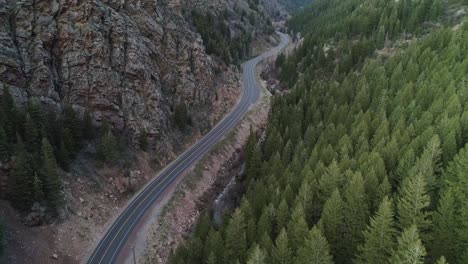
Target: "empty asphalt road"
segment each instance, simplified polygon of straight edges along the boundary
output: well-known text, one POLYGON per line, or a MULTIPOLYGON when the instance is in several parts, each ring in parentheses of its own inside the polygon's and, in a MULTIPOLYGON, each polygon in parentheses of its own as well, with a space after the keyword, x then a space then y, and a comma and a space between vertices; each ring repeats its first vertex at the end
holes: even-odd
POLYGON ((256 102, 260 96, 260 88, 256 80, 255 71, 255 66, 264 59, 281 51, 289 43, 289 36, 279 33, 281 40, 279 45, 271 50, 243 64, 243 73, 244 89, 241 100, 235 108, 207 134, 189 149, 182 154, 147 185, 132 199, 103 236, 86 263, 92 264, 115 263, 120 252, 137 225, 158 199, 171 184, 189 168, 197 162, 202 157, 221 139, 235 127, 248 111, 250 106, 256 102))

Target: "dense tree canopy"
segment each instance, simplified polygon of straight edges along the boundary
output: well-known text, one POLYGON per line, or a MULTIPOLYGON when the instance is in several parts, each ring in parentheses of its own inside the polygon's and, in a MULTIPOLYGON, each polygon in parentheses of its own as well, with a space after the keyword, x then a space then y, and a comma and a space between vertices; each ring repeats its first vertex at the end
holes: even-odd
POLYGON ((119 158, 119 141, 114 135, 109 124, 105 125, 100 134, 96 134, 89 112, 85 112, 80 115, 70 106, 66 106, 60 111, 46 107, 34 99, 29 100, 25 105, 16 105, 8 87, 4 87, 0 102, 0 161, 13 164, 9 177, 8 188, 9 193, 8 198, 14 207, 23 211, 28 211, 34 203, 38 203, 49 208, 51 212, 56 213, 65 203, 62 188, 62 175, 61 170, 68 170, 70 164, 76 157, 83 147, 85 140, 96 140, 98 144, 98 151, 103 161, 114 161, 119 158))
MULTIPOLYGON (((404 1, 363 0, 319 0, 291 20, 290 27, 305 34, 304 44, 293 55, 278 62, 283 80, 291 88, 289 92, 274 98, 265 139, 261 145, 252 137, 247 145, 245 186, 246 190, 241 207, 220 226, 212 224, 210 234, 216 234, 217 246, 206 240, 205 247, 203 258, 219 259, 219 249, 225 247, 223 254, 240 263, 254 259, 264 259, 269 263, 468 263, 468 223, 468 176, 468 95, 468 24, 442 26, 448 21, 443 16, 449 7, 438 0, 404 1), (244 222, 240 224, 240 214, 244 222)), ((187 261, 188 252, 178 249, 173 258, 187 261)), ((195 241, 205 241, 196 234, 183 249, 195 241)), ((464 1, 450 1, 457 5, 464 1)))
POLYGON ((204 45, 208 54, 213 54, 219 57, 228 64, 232 63, 237 64, 243 59, 251 55, 250 44, 256 33, 250 28, 254 28, 257 31, 269 34, 273 34, 273 28, 270 20, 266 14, 259 9, 259 0, 249 0, 249 9, 235 5, 233 10, 226 9, 222 12, 216 13, 193 11, 191 16, 194 25, 202 37, 204 45), (239 20, 243 23, 236 23, 235 29, 232 26, 231 20, 239 20))

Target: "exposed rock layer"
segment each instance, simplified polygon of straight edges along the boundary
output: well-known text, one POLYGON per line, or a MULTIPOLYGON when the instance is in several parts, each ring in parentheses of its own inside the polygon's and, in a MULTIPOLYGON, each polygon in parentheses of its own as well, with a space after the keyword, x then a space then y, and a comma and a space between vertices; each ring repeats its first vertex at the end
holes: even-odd
POLYGON ((109 118, 117 129, 123 129, 135 135, 144 128, 151 136, 160 141, 167 138, 173 126, 171 122, 175 105, 183 102, 187 105, 197 129, 205 130, 213 121, 216 105, 238 89, 236 69, 221 64, 206 54, 201 39, 182 15, 180 6, 188 3, 177 1, 161 1, 87 0, 83 1, 69 0, 32 1, 22 0, 0 0, 0 86, 8 85, 19 102, 32 97, 40 98, 44 103, 61 105, 65 103, 74 105, 78 109, 88 108, 92 113, 98 125, 104 118, 109 118))

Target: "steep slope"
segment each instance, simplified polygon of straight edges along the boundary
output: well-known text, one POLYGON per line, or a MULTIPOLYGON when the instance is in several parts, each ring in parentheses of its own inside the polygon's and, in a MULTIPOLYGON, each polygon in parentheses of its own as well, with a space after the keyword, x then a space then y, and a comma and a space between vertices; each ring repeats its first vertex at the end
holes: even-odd
POLYGON ((190 25, 172 5, 153 1, 21 1, 8 1, 1 6, 1 67, 0 80, 3 85, 8 85, 21 102, 30 97, 39 97, 44 102, 52 104, 64 103, 91 110, 95 123, 99 123, 105 118, 109 118, 116 128, 137 134, 144 129, 156 140, 166 139, 171 128, 171 118, 176 104, 186 104, 192 114, 192 119, 197 128, 206 129, 210 124, 211 114, 218 100, 225 100, 228 95, 236 90, 236 79, 229 68, 206 55, 201 41, 190 25))
POLYGON ((281 57, 277 62, 281 69, 283 83, 291 89, 274 99, 266 133, 259 139, 253 134, 246 146, 246 161, 243 182, 246 191, 238 208, 224 217, 222 225, 208 217, 201 218, 191 237, 173 255, 170 263, 186 263, 191 259, 199 259, 195 263, 444 263, 466 263, 468 259, 466 214, 468 202, 466 172, 468 133, 467 125, 468 111, 467 81, 468 67, 468 22, 466 16, 466 1, 422 0, 418 1, 348 0, 319 0, 291 20, 290 25, 304 37, 299 43, 304 43, 288 58, 281 57))
MULTIPOLYGON (((47 137, 52 145, 45 156, 52 158, 55 154, 58 164, 62 149, 62 139, 75 132, 93 127, 82 125, 88 121, 100 129, 101 138, 80 138, 72 156, 70 169, 60 165, 66 172, 54 166, 52 175, 60 177, 57 193, 63 194, 65 213, 58 223, 38 229, 24 229, 21 224, 24 214, 18 214, 3 200, 0 210, 8 216, 6 230, 8 234, 8 249, 15 248, 14 256, 21 256, 19 262, 44 261, 52 251, 70 255, 66 261, 76 262, 81 258, 85 247, 103 228, 106 222, 134 191, 154 174, 153 160, 160 161, 156 167, 167 162, 189 142, 207 130, 233 106, 241 92, 238 63, 250 56, 250 42, 272 32, 270 15, 258 1, 227 1, 221 0, 193 1, 183 0, 153 1, 78 1, 60 0, 44 1, 0 0, 0 91, 9 90, 17 104, 15 111, 1 111, 1 126, 12 123, 16 126, 7 136, 8 154, 1 153, 0 184, 1 198, 11 200, 11 181, 15 181, 19 168, 12 157, 19 153, 25 156, 20 165, 30 165, 23 178, 36 179, 42 176, 42 158, 41 140, 47 137), (226 61, 218 53, 209 51, 203 32, 196 26, 194 12, 204 18, 209 15, 229 29, 229 33, 220 37, 226 43, 235 43, 242 37, 242 45, 243 53, 236 56, 237 60, 226 61), (127 145, 127 138, 133 157, 126 156, 117 162, 94 162, 101 151, 121 152, 119 145, 127 145), (29 248, 34 247, 35 239, 41 239, 46 246, 30 254, 22 254, 29 248), (149 147, 147 153, 140 152, 142 138, 149 147), (27 138, 28 127, 35 126, 33 138, 27 138), (64 124, 68 112, 73 121, 70 127, 64 124), (21 138, 26 139, 26 148, 19 151, 22 142, 21 138), (3 117, 11 112, 15 112, 6 122, 3 117), (79 114, 75 117, 70 105, 79 114), (59 240, 66 241, 65 245, 58 244, 59 240), (222 15, 227 10, 229 14, 227 18, 222 15), (41 117, 36 121, 34 114, 41 117)), ((28 205, 38 202, 44 207, 36 206, 39 211, 50 206, 29 192, 28 205)), ((6 109, 12 104, 3 93, 1 108, 6 109)), ((38 193, 47 185, 37 181, 28 190, 39 186, 38 193)), ((3 148, 4 135, 0 133, 3 148)), ((40 218, 34 225, 43 222, 40 218)), ((47 195, 56 192, 48 190, 47 195)))

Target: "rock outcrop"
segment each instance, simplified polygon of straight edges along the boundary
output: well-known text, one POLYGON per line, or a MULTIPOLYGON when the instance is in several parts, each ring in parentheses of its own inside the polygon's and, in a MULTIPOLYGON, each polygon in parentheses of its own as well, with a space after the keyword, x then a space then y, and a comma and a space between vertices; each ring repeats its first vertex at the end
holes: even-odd
POLYGON ((17 100, 23 102, 30 98, 39 98, 43 103, 60 106, 64 104, 71 104, 77 109, 87 109, 91 111, 97 126, 105 118, 110 120, 116 129, 125 131, 134 136, 144 130, 158 142, 166 142, 173 127, 172 121, 175 105, 183 103, 188 107, 195 129, 204 130, 211 126, 214 119, 231 105, 224 103, 240 91, 235 67, 227 66, 206 54, 200 37, 182 14, 188 2, 172 0, 168 1, 129 0, 0 0, 0 87, 8 86, 17 100))

